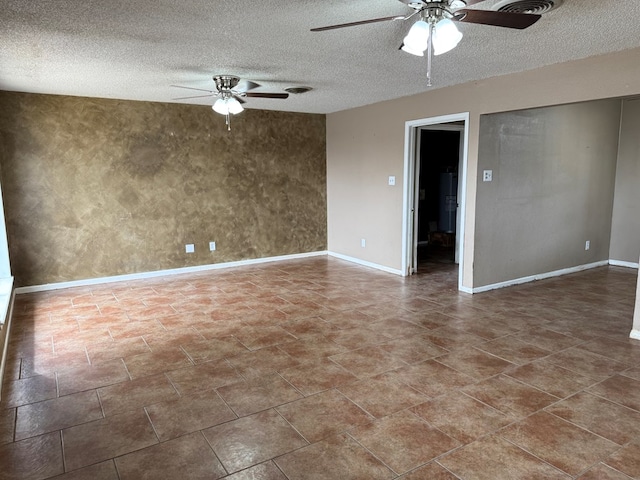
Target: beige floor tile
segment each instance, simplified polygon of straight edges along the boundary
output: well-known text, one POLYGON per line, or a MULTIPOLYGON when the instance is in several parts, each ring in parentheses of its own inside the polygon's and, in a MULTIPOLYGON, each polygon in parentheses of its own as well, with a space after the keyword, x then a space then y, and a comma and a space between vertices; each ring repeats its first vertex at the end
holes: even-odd
POLYGON ((463 443, 469 443, 484 435, 491 433, 511 423, 512 418, 501 412, 465 395, 457 393, 451 393, 410 408, 413 412, 443 432, 463 443))
POLYGON ((498 374, 502 372, 513 365, 512 363, 474 348, 468 348, 455 351, 436 358, 436 361, 465 374, 478 380, 484 379, 498 374))
POLYGON ((69 472, 59 476, 53 477, 56 480, 120 480, 113 460, 108 460, 103 462, 69 472))
POLYGON ((80 424, 103 418, 101 407, 96 392, 92 390, 22 406, 17 408, 17 417, 15 431, 16 441, 80 424))
POLYGON ((257 379, 253 379, 224 386, 217 389, 218 393, 237 415, 241 417, 291 402, 303 397, 304 396, 280 376, 276 374, 272 374, 257 379))
POLYGON ((483 438, 439 459, 438 462, 458 477, 465 480, 529 480, 534 479, 557 480, 570 480, 572 477, 553 467, 505 440, 498 437, 491 436, 483 438))
POLYGON ((14 433, 16 413, 16 408, 2 408, 0 411, 0 445, 11 443, 14 439, 14 433))
POLYGON ((415 415, 407 411, 403 411, 393 415, 356 428, 350 431, 350 435, 398 474, 406 473, 459 446, 459 442, 443 433, 415 415))
POLYGON ((298 362, 302 363, 311 362, 327 357, 348 351, 346 347, 339 345, 321 334, 315 333, 306 335, 302 338, 279 345, 279 349, 285 352, 298 362))
POLYGON ((635 479, 640 478, 640 441, 636 440, 616 452, 607 459, 605 461, 606 464, 614 469, 624 473, 635 479))
POLYGON ((512 363, 522 365, 546 356, 553 352, 525 342, 510 335, 511 336, 503 337, 489 341, 478 346, 477 348, 483 351, 501 358, 512 363))
POLYGON ((375 417, 380 418, 421 403, 427 400, 429 397, 408 386, 397 379, 395 373, 392 372, 363 380, 346 384, 338 388, 339 391, 361 408, 375 417))
POLYGON ((198 340, 182 344, 182 348, 187 354, 193 363, 197 364, 217 360, 234 356, 248 351, 248 349, 233 336, 217 338, 206 340, 198 340))
POLYGON ((40 375, 12 381, 5 383, 2 389, 2 400, 4 408, 19 406, 37 402, 57 397, 57 385, 55 375, 50 375, 40 375))
POLYGON ((636 411, 585 392, 581 392, 546 408, 546 411, 621 445, 625 444, 635 438, 640 438, 640 412, 636 411))
POLYGON ((0 446, 0 462, 1 468, 0 472, 1 478, 20 480, 42 480, 63 473, 62 445, 59 432, 53 432, 47 434, 0 446))
POLYGON ((129 380, 130 378, 122 359, 114 359, 95 366, 89 365, 70 369, 66 369, 58 373, 58 391, 60 396, 110 385, 129 380))
POLYGON ((371 422, 374 418, 364 411, 336 390, 330 390, 280 406, 276 409, 308 442, 315 442, 358 425, 371 422))
POLYGON ((122 456, 115 460, 121 480, 154 480, 162 478, 173 479, 182 478, 192 480, 214 480, 225 476, 226 472, 200 432, 196 432, 122 456))
POLYGON ((333 361, 360 378, 376 375, 407 365, 392 354, 377 346, 371 346, 328 357, 333 361))
POLYGON ((157 443, 157 438, 146 414, 142 408, 136 411, 113 416, 103 419, 69 428, 62 431, 64 446, 65 466, 67 470, 73 470, 135 451, 157 443))
POLYGON ((395 474, 382 463, 350 437, 346 435, 338 435, 310 445, 275 459, 277 465, 289 479, 345 479, 349 478, 373 480, 385 480, 394 478, 395 474))
POLYGON ((581 348, 573 347, 568 349, 545 358, 545 360, 575 372, 579 374, 601 380, 627 369, 628 365, 616 361, 600 355, 592 353, 581 348))
POLYGON ((150 349, 141 337, 130 337, 117 340, 87 343, 86 347, 90 362, 94 365, 103 363, 109 360, 117 359, 150 352, 150 349))
POLYGON ((309 444, 282 417, 274 410, 268 410, 207 429, 203 433, 227 471, 233 473, 301 448, 309 444))
POLYGON ((552 363, 545 359, 506 370, 504 374, 560 398, 564 398, 573 394, 597 382, 594 378, 582 375, 552 363))
POLYGON ((276 346, 271 346, 230 357, 228 360, 243 377, 247 379, 257 378, 275 373, 275 372, 298 364, 299 362, 276 346))
POLYGON ((476 381, 471 377, 459 372, 445 365, 433 360, 429 360, 421 363, 397 369, 393 372, 399 380, 418 391, 430 397, 435 397, 443 394, 451 390, 455 390, 470 384, 476 381))
POLYGON ((426 465, 418 468, 402 476, 398 477, 398 480, 458 480, 458 478, 436 463, 430 463, 426 465))
POLYGON ((302 393, 306 396, 311 395, 358 380, 356 376, 341 366, 325 358, 320 358, 313 362, 308 362, 281 370, 280 375, 302 393))
POLYGON ((220 397, 215 390, 208 390, 187 395, 175 400, 164 401, 147 406, 146 410, 153 425, 156 433, 161 442, 189 433, 204 429, 237 418, 236 416, 220 397))
POLYGON ((531 414, 557 401, 558 398, 543 392, 534 388, 511 379, 503 375, 500 375, 471 386, 464 388, 464 392, 478 400, 502 412, 515 418, 520 418, 531 414))
POLYGON ((124 358, 124 362, 132 379, 134 379, 166 372, 193 365, 193 363, 184 352, 181 348, 173 347, 159 351, 154 351, 130 357, 124 358))
POLYGON ((178 398, 178 394, 167 377, 162 374, 161 374, 123 382, 97 389, 105 416, 110 416, 134 410, 165 400, 178 398))
POLYGON ((630 477, 603 464, 598 464, 576 479, 579 480, 630 480, 630 477))
POLYGON ((625 376, 617 375, 589 388, 589 392, 638 411, 640 411, 640 380, 633 379, 625 376))
POLYGON ((508 427, 501 431, 499 435, 561 470, 574 476, 607 457, 619 448, 616 444, 578 427, 557 417, 544 412, 539 412, 524 420, 508 427))
POLYGON ((448 353, 446 349, 435 345, 430 342, 421 335, 414 336, 395 338, 379 345, 381 348, 407 364, 413 364, 428 360, 448 353))
POLYGON ((281 471, 274 463, 270 461, 247 469, 237 473, 225 477, 225 480, 288 480, 281 471))

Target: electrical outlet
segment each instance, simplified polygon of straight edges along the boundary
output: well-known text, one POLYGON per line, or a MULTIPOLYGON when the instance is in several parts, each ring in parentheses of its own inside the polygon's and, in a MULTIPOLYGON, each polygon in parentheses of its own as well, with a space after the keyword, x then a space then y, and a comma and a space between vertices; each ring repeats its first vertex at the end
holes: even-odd
POLYGON ((585 243, 585 250, 589 250, 590 248, 590 242, 588 239, 585 243))
POLYGON ((492 170, 484 170, 483 173, 483 182, 491 182, 492 180, 492 170))
POLYGON ((363 237, 361 240, 361 247, 364 248, 366 247, 366 241, 363 237))
POLYGON ((396 177, 394 176, 389 176, 388 179, 388 185, 391 186, 395 186, 396 182, 396 177))
POLYGON ((216 249, 216 242, 214 241, 210 242, 209 243, 209 247, 210 251, 215 251, 216 249))
POLYGON ((194 244, 187 244, 186 243, 185 248, 186 253, 194 253, 195 249, 194 244))

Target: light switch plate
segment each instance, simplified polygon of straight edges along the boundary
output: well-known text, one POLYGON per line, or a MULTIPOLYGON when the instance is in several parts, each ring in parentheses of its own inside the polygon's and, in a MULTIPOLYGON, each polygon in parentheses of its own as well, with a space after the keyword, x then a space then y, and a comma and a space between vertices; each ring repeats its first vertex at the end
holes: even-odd
POLYGON ((186 243, 185 248, 186 253, 194 253, 195 249, 194 244, 187 244, 186 243))

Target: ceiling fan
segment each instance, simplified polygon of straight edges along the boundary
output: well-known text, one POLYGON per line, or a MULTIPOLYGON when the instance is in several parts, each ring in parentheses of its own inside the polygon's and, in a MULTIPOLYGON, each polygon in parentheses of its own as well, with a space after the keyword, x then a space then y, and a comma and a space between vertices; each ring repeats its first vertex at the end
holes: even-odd
POLYGON ((245 109, 241 106, 246 102, 243 98, 247 97, 277 99, 286 99, 290 95, 286 93, 250 92, 250 91, 260 86, 258 83, 246 80, 241 80, 240 77, 232 75, 217 75, 213 77, 216 90, 211 90, 175 85, 171 85, 172 87, 207 92, 207 95, 199 95, 175 98, 173 100, 181 100, 195 98, 200 98, 214 96, 218 97, 212 107, 214 111, 225 116, 226 124, 229 131, 230 129, 230 115, 238 114, 245 109))
POLYGON ((400 49, 414 55, 421 56, 427 51, 428 60, 427 73, 427 86, 431 86, 431 72, 432 54, 439 55, 455 48, 463 36, 455 26, 454 22, 463 22, 518 29, 528 28, 540 19, 542 15, 531 13, 520 13, 501 11, 466 9, 465 7, 480 3, 486 0, 399 0, 414 11, 406 15, 384 17, 333 25, 311 29, 312 33, 373 23, 402 20, 418 17, 405 37, 400 49))

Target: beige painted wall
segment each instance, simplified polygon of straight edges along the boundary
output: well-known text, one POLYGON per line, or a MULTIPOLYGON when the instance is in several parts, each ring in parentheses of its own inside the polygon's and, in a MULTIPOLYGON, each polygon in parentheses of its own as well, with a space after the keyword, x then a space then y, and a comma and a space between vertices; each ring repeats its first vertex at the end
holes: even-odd
POLYGON ((611 99, 485 115, 481 116, 478 164, 478 171, 493 170, 493 182, 477 182, 474 288, 597 262, 608 260, 622 101, 611 99), (590 250, 585 250, 586 240, 590 240, 590 250))
POLYGON ((34 285, 326 250, 326 175, 325 116, 248 110, 233 118, 232 131, 227 133, 223 118, 206 107, 0 92, 0 161, 10 256, 17 286, 34 285), (185 254, 186 243, 195 243, 195 254, 185 254), (217 251, 209 252, 209 241, 217 242, 217 251))
POLYGON ((620 136, 620 141, 618 157, 612 226, 611 244, 609 258, 615 260, 623 262, 636 263, 640 254, 640 215, 638 211, 640 204, 640 134, 640 99, 624 100, 620 136))
MULTIPOLYGON (((328 246, 330 251, 351 256, 398 270, 402 264, 402 194, 404 151, 404 125, 406 121, 463 112, 470 113, 467 200, 465 255, 463 286, 473 287, 473 271, 478 150, 479 120, 481 114, 640 94, 640 48, 622 52, 469 83, 431 91, 427 93, 332 114, 327 116, 327 168, 328 246), (389 175, 396 175, 396 187, 389 187, 386 182, 389 175), (367 248, 360 248, 360 238, 367 237, 367 248)), ((434 80, 437 87, 437 59, 434 80)))

